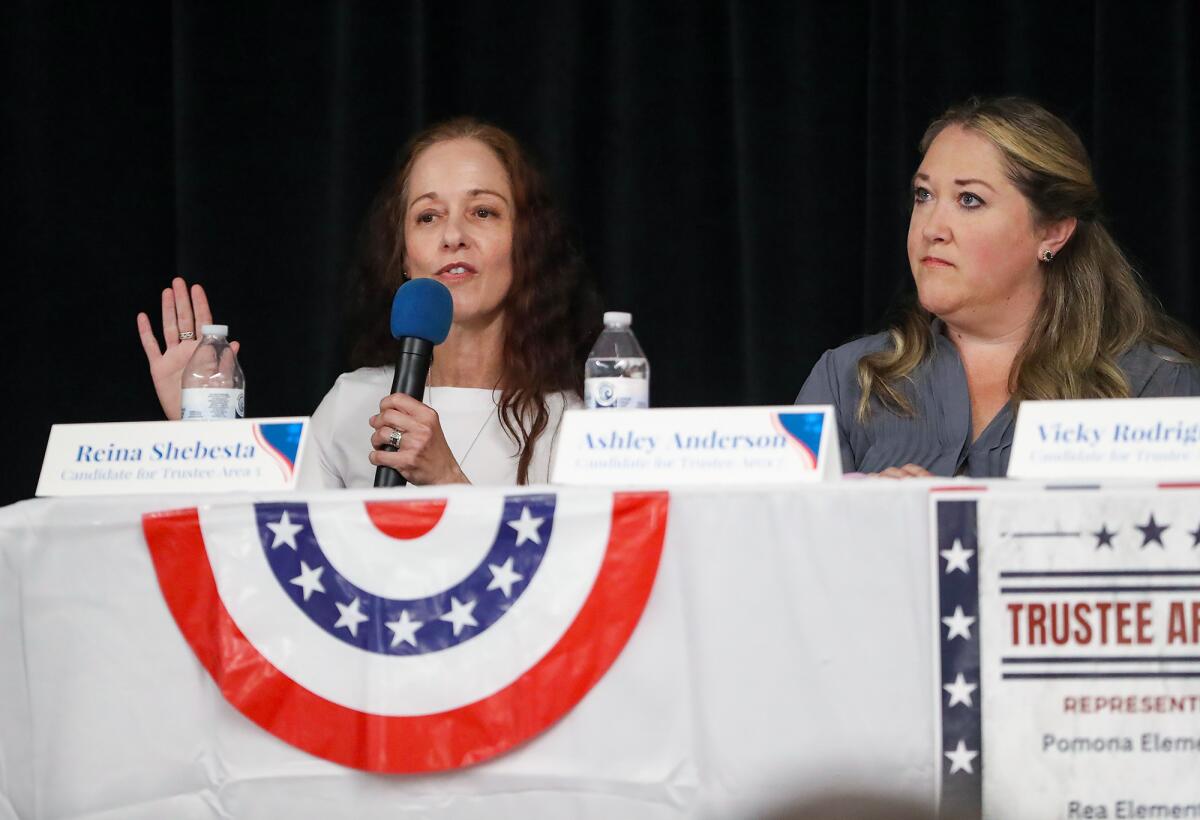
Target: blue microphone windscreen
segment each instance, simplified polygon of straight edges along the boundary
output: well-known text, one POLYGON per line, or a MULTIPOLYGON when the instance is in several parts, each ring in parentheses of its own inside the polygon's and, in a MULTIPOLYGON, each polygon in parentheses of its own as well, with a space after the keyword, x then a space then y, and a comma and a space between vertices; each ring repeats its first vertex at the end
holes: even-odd
POLYGON ((427 340, 436 345, 442 343, 448 334, 453 317, 453 302, 448 288, 440 282, 430 278, 418 278, 405 283, 396 291, 391 312, 391 332, 394 338, 414 337, 427 340))

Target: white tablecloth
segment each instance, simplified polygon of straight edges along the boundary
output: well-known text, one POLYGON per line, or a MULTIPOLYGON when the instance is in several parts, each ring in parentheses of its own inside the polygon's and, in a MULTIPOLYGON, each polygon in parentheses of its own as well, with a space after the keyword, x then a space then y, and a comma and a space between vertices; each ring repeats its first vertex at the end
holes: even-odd
MULTIPOLYGON (((747 816, 804 793, 862 787, 932 799, 935 777, 934 711, 939 687, 933 677, 928 482, 850 482, 793 489, 673 491, 660 569, 643 618, 616 663, 576 708, 549 730, 508 754, 471 768, 433 775, 376 775, 343 768, 291 747, 259 728, 227 704, 182 637, 162 598, 140 525, 143 512, 197 505, 244 504, 250 497, 148 497, 28 501, 0 510, 0 818, 218 818, 443 817, 650 818, 747 816)), ((502 493, 497 489, 459 488, 450 493, 502 493)), ((379 498, 365 491, 338 498, 379 498)))

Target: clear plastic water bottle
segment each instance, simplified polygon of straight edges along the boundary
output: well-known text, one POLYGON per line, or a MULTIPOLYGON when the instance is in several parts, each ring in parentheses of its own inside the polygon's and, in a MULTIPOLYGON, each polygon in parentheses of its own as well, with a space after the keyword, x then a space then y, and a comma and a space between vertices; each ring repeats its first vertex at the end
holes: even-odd
POLYGON ((202 339, 184 369, 182 380, 182 420, 211 420, 243 418, 245 413, 244 374, 227 339, 229 328, 225 325, 202 325, 201 330, 202 339))
POLYGON ((649 406, 649 364, 631 328, 632 316, 626 312, 605 312, 603 330, 589 354, 585 367, 584 401, 587 408, 645 408, 649 406))

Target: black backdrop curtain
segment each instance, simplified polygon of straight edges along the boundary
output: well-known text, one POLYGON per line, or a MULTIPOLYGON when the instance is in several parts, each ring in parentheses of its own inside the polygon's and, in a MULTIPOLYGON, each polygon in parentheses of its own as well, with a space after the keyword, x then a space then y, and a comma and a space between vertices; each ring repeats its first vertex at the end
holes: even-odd
POLYGON ((888 306, 906 285, 907 181, 917 165, 916 142, 930 117, 969 94, 1023 93, 1040 100, 1075 124, 1092 152, 1111 227, 1170 310, 1195 327, 1200 304, 1193 282, 1200 174, 1193 152, 1200 121, 1200 4, 1193 0, 1155 3, 1013 2, 534 2, 45 3, 9 2, 3 26, 3 236, 6 416, 2 502, 31 495, 50 423, 156 418, 157 408, 133 324, 138 309, 157 317, 158 291, 177 273, 206 284, 217 316, 241 340, 252 415, 308 414, 344 366, 349 339, 340 311, 349 261, 368 203, 407 136, 425 124, 460 112, 479 115, 513 131, 535 152, 567 214, 609 309, 629 309, 652 364, 652 400, 656 405, 788 403, 822 350, 879 327, 888 306))

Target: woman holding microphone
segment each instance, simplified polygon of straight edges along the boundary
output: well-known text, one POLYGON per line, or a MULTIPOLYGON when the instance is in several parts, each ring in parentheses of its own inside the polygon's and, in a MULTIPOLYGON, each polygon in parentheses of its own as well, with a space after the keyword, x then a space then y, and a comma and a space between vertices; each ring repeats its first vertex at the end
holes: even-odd
MULTIPOLYGON (((583 361, 598 328, 595 298, 540 177, 515 139, 500 128, 462 117, 436 125, 416 136, 377 200, 356 289, 359 336, 352 355, 359 368, 341 376, 313 414, 309 456, 300 480, 301 487, 371 487, 377 465, 392 467, 413 484, 473 483, 521 484, 547 481, 553 442, 563 410, 581 403, 583 361), (454 318, 446 341, 436 348, 423 401, 390 390, 396 345, 390 334, 386 308, 398 286, 412 278, 435 278, 450 288, 454 318)), ((137 315, 138 330, 161 405, 168 418, 180 418, 181 371, 195 348, 198 327, 212 320, 204 289, 177 278, 161 295, 165 348, 160 346, 146 314, 137 315)))

